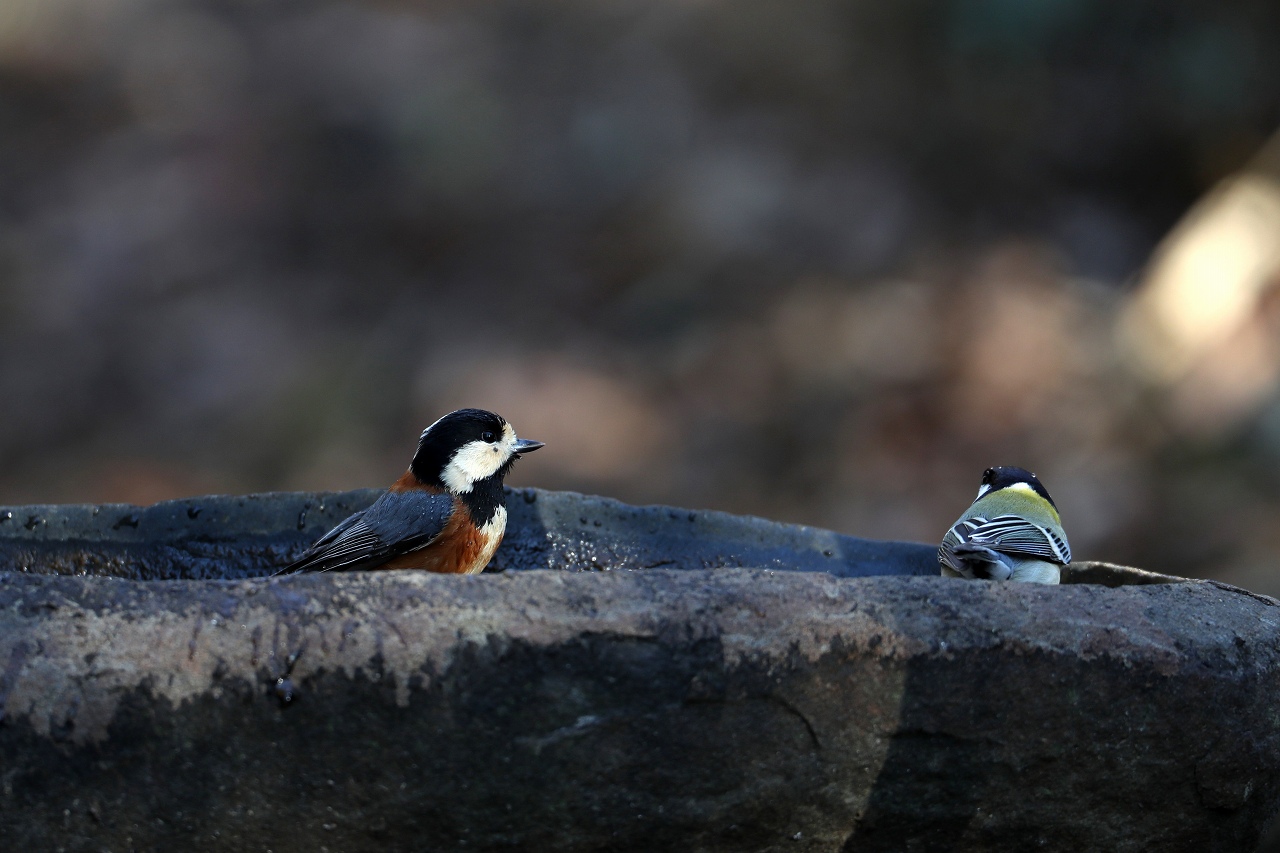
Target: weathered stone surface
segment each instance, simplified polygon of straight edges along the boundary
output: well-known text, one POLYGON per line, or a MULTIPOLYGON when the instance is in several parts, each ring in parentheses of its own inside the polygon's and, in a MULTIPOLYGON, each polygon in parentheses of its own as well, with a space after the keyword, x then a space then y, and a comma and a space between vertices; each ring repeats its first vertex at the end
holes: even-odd
POLYGON ((1280 605, 1205 581, 1121 587, 995 585, 928 577, 853 579, 747 569, 721 572, 513 573, 456 578, 401 572, 186 583, 0 574, 0 833, 6 849, 363 851, 410 850, 987 850, 1248 851, 1276 806, 1280 773, 1280 605))
MULTIPOLYGON (((276 493, 242 496, 218 496, 166 502, 147 507, 124 505, 62 505, 0 508, 0 568, 37 573, 108 575, 138 579, 222 579, 268 575, 348 515, 371 504, 381 491, 367 489, 341 493, 276 493)), ((749 566, 789 571, 823 571, 841 576, 937 573, 934 546, 866 540, 825 530, 724 513, 657 506, 635 507, 610 499, 563 492, 508 490, 509 529, 490 571, 546 568, 579 571, 654 568, 692 569, 749 566)))
POLYGON ((754 519, 537 491, 512 492, 509 534, 491 575, 451 578, 408 572, 264 577, 334 523, 377 497, 373 490, 337 495, 266 495, 181 501, 149 507, 29 507, 1 513, 0 628, 0 850, 524 850, 581 851, 1250 850, 1280 799, 1280 604, 1242 590, 1101 563, 1074 564, 1056 588, 966 582, 937 578, 932 545, 875 542, 754 519))

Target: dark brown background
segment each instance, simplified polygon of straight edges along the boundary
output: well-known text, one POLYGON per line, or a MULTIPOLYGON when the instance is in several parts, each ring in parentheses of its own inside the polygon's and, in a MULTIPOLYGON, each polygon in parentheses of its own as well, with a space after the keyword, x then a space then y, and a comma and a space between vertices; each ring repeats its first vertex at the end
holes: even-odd
MULTIPOLYGON (((210 492, 350 488, 388 483, 405 467, 420 428, 458 405, 491 407, 549 446, 517 467, 514 483, 753 513, 871 537, 936 540, 972 497, 983 466, 1016 463, 1036 470, 1059 501, 1076 554, 1280 590, 1280 405, 1273 334, 1222 374, 1244 383, 1228 404, 1156 381, 1136 364, 1118 329, 1143 287, 1150 254, 1196 201, 1247 163, 1280 123, 1280 8, 1272 2, 1033 0, 854 2, 147 2, 143 0, 9 0, 0 7, 0 432, 0 502, 147 501, 210 492)), ((1274 333, 1274 299, 1260 299, 1255 312, 1274 333)))

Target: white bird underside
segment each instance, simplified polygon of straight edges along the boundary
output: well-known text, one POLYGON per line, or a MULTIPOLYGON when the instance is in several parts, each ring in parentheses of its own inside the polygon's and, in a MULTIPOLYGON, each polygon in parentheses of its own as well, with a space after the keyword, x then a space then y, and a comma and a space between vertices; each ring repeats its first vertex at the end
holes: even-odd
MULTIPOLYGON (((1046 561, 1034 560, 1021 560, 1016 562, 1007 577, 999 579, 1017 582, 1052 584, 1060 583, 1060 566, 1046 561)), ((942 566, 941 574, 946 577, 962 578, 971 580, 978 579, 975 574, 965 574, 953 570, 947 566, 942 566)), ((998 579, 989 577, 981 579, 998 579)))

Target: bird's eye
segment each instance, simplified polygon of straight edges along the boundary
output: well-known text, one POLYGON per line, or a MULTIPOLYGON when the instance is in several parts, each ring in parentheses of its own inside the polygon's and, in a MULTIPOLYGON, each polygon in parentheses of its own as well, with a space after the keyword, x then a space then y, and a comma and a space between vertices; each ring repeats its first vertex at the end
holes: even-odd
POLYGON ((984 471, 982 479, 982 484, 990 485, 994 478, 995 472, 993 468, 989 468, 984 471))
POLYGON ((484 442, 493 443, 496 439, 496 434, 490 431, 485 431, 487 432, 482 433, 481 438, 484 442))

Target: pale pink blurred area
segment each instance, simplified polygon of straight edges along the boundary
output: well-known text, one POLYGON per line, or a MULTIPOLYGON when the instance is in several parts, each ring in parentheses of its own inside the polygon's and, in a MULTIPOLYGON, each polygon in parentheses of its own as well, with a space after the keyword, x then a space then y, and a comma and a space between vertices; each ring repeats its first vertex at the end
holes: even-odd
POLYGON ((514 425, 518 435, 543 441, 547 446, 518 464, 509 484, 605 491, 649 485, 655 500, 662 492, 660 484, 674 476, 677 423, 652 393, 647 395, 636 378, 592 364, 586 356, 570 360, 548 353, 511 354, 470 364, 447 365, 440 371, 425 367, 416 384, 425 420, 432 413, 474 406, 498 411, 514 425))
POLYGON ((1280 88, 1280 6, 1266 0, 1138 2, 1122 15, 1105 3, 950 0, 921 5, 848 0, 485 4, 326 2, 300 5, 184 0, 14 0, 0 5, 0 399, 0 502, 153 501, 205 493, 385 486, 406 469, 421 428, 458 406, 490 407, 547 447, 518 462, 510 483, 749 513, 870 537, 936 541, 973 498, 983 468, 1000 463, 1034 469, 1057 499, 1075 554, 1280 593, 1280 88))

